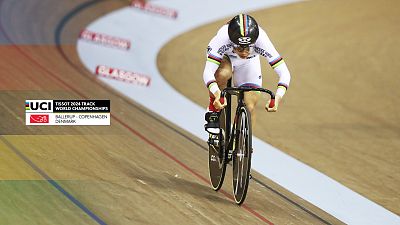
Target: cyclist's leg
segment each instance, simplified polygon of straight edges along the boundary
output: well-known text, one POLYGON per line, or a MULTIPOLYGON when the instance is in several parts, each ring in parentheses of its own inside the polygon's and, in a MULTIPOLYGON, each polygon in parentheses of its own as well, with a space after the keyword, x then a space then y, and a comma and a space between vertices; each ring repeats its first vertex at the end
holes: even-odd
MULTIPOLYGON (((262 87, 262 78, 260 61, 259 56, 254 57, 254 58, 246 60, 242 63, 233 63, 234 69, 234 82, 235 86, 246 86, 258 88, 258 87, 262 87)), ((256 92, 245 92, 245 102, 251 114, 252 122, 254 128, 255 122, 256 114, 254 109, 260 97, 260 93, 256 92)))
POLYGON ((233 73, 232 66, 231 62, 229 58, 229 57, 225 55, 219 66, 219 67, 215 73, 215 77, 217 81, 218 87, 219 85, 220 90, 223 90, 227 85, 228 80, 232 77, 232 71, 233 73))
POLYGON ((250 112, 252 116, 252 120, 253 128, 256 123, 255 122, 256 113, 255 112, 255 107, 260 97, 260 93, 258 92, 249 92, 245 93, 244 99, 247 107, 250 112))
MULTIPOLYGON (((228 80, 232 77, 232 65, 230 60, 228 56, 225 55, 219 66, 219 67, 215 73, 215 77, 220 90, 222 91, 227 85, 228 80)), ((210 100, 209 109, 212 111, 216 111, 213 105, 214 99, 213 93, 209 92, 210 100)))

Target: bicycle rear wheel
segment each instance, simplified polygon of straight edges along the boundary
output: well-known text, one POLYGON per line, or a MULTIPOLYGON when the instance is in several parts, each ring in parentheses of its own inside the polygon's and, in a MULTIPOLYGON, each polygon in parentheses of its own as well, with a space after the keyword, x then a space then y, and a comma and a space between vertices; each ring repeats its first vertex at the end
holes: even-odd
POLYGON ((226 145, 227 133, 226 129, 230 126, 227 126, 226 116, 226 112, 224 108, 220 114, 219 118, 220 124, 220 130, 219 134, 209 138, 208 144, 209 146, 209 160, 208 158, 209 165, 209 174, 212 187, 217 192, 222 186, 224 179, 226 170, 227 158, 226 145))
POLYGON ((235 203, 239 205, 243 203, 246 197, 248 187, 249 183, 249 179, 251 167, 252 141, 251 119, 249 112, 246 107, 240 107, 239 111, 236 130, 238 133, 236 134, 235 147, 234 151, 232 155, 233 159, 233 191, 235 203))

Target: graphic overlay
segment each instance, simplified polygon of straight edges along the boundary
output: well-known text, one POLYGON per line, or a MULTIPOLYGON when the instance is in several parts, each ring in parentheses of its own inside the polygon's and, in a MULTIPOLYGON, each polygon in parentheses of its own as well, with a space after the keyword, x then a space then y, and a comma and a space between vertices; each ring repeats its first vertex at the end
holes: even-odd
POLYGON ((26 125, 110 125, 110 100, 26 100, 25 103, 26 125))

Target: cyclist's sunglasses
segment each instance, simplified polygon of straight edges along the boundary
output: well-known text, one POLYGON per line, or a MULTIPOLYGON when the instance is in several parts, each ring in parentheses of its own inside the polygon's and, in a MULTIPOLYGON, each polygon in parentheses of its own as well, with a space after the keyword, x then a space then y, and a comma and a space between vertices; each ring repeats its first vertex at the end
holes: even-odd
POLYGON ((253 47, 249 45, 233 45, 233 49, 234 47, 235 51, 242 52, 246 51, 250 51, 250 47, 253 47))

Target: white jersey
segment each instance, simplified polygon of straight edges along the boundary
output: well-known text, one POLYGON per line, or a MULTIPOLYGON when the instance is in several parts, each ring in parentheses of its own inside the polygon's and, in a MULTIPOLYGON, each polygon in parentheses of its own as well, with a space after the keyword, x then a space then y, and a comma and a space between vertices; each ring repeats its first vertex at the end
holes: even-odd
POLYGON ((207 86, 215 81, 214 75, 220 64, 224 56, 229 57, 233 66, 233 70, 235 75, 234 79, 241 80, 235 85, 239 86, 246 83, 255 83, 256 86, 261 86, 261 68, 259 64, 259 54, 260 55, 266 58, 269 63, 279 76, 278 86, 288 87, 290 82, 290 74, 284 61, 275 48, 264 30, 259 26, 259 36, 254 45, 250 45, 250 53, 246 60, 241 58, 233 51, 233 44, 230 40, 228 34, 228 24, 222 26, 216 35, 212 39, 209 44, 207 50, 207 59, 203 75, 204 82, 207 86), (239 67, 246 64, 248 62, 247 68, 254 67, 250 70, 246 70, 245 73, 252 73, 255 71, 260 71, 259 74, 243 74, 242 77, 238 77, 238 75, 235 71, 235 64, 239 67), (258 63, 251 62, 257 60, 258 63), (255 80, 259 77, 259 81, 255 80), (253 68, 258 67, 260 68, 253 68))

